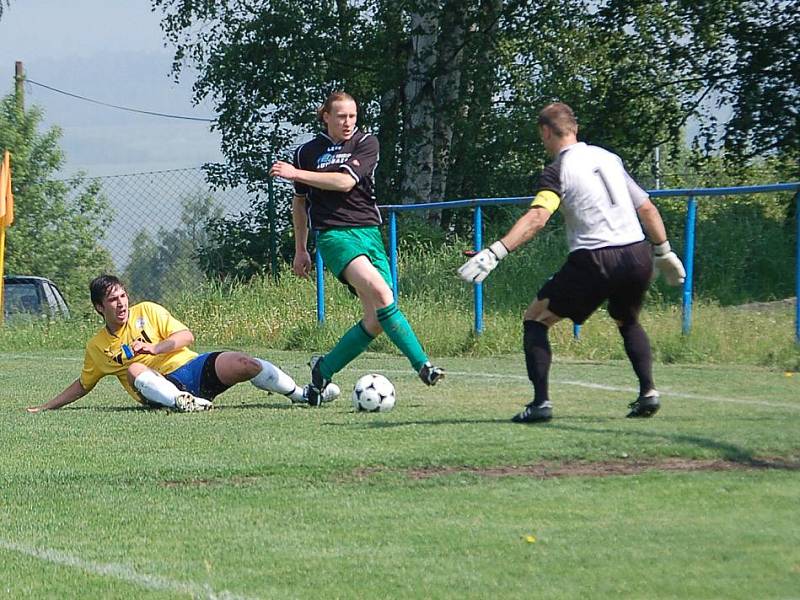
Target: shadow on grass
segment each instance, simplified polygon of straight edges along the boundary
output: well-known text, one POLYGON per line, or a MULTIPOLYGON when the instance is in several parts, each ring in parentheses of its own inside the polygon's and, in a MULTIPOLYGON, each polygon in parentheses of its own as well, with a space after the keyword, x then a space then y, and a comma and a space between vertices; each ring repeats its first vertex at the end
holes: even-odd
POLYGON ((138 406, 76 406, 58 409, 62 412, 82 411, 101 412, 108 412, 112 413, 121 412, 154 412, 162 410, 154 407, 138 406))
MULTIPOLYGON (((691 444, 699 448, 715 451, 721 459, 753 468, 768 468, 795 471, 800 470, 800 463, 788 461, 781 457, 769 458, 756 458, 750 450, 737 445, 697 435, 689 435, 677 433, 661 433, 650 431, 584 427, 562 423, 558 419, 545 423, 535 423, 524 425, 514 424, 508 419, 441 419, 429 421, 379 422, 366 423, 361 427, 378 429, 410 426, 443 425, 499 424, 505 424, 518 428, 534 428, 544 431, 550 430, 579 432, 586 434, 595 434, 621 436, 632 436, 663 440, 673 443, 691 444)), ((601 419, 586 417, 578 418, 595 423, 617 422, 621 419, 609 418, 601 419)), ((343 425, 340 423, 326 423, 326 425, 343 425)), ((625 422, 633 424, 630 419, 625 422)), ((569 417, 570 421, 577 420, 569 417)))
POLYGON ((222 404, 214 406, 214 410, 240 410, 263 409, 270 409, 289 410, 295 408, 292 404, 287 404, 285 401, 280 403, 253 403, 231 404, 222 404))
MULTIPOLYGON (((84 406, 68 407, 60 409, 62 411, 80 411, 103 412, 115 413, 120 412, 162 412, 168 414, 183 414, 178 411, 174 411, 167 408, 143 406, 137 406, 84 406)), ((231 404, 215 404, 212 411, 247 410, 256 409, 293 409, 292 404, 283 403, 253 403, 231 404)))
POLYGON ((563 431, 572 431, 584 433, 611 434, 618 436, 635 436, 656 439, 662 439, 674 443, 682 443, 717 452, 721 458, 733 462, 750 466, 756 466, 760 461, 753 456, 752 451, 737 445, 720 441, 710 438, 696 435, 657 433, 658 432, 640 430, 628 431, 616 429, 602 429, 565 425, 567 424, 551 423, 551 428, 563 431))

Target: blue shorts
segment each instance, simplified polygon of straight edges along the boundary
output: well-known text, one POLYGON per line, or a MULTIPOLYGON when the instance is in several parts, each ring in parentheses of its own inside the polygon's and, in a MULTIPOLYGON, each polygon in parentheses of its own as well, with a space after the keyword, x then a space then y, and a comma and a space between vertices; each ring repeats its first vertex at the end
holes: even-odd
POLYGON ((222 383, 218 378, 215 367, 216 360, 221 352, 213 352, 200 355, 165 376, 170 381, 182 391, 186 391, 195 396, 210 400, 231 387, 222 383))

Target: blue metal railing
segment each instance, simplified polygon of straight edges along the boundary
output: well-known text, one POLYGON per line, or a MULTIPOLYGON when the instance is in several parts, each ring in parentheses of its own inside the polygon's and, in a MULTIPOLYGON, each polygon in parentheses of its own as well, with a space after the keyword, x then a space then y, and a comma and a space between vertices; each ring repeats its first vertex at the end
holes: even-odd
MULTIPOLYGON (((647 191, 651 198, 672 197, 683 197, 687 199, 687 211, 684 236, 685 242, 683 259, 687 273, 682 292, 682 331, 687 335, 691 329, 696 226, 697 218, 697 197, 723 196, 777 192, 795 192, 796 219, 795 294, 795 342, 800 345, 800 182, 750 186, 709 188, 665 189, 647 191)), ((381 209, 388 212, 389 230, 389 254, 394 295, 398 300, 397 213, 436 209, 474 208, 474 247, 477 252, 483 247, 482 235, 483 223, 482 207, 531 203, 533 196, 522 197, 484 198, 406 205, 382 205, 381 209)), ((323 261, 318 251, 316 255, 317 279, 317 318, 321 324, 325 319, 324 286, 322 275, 323 261)), ((474 285, 474 327, 479 335, 483 330, 483 285, 478 283, 474 285)), ((580 329, 576 324, 573 330, 577 338, 580 329)))
POLYGON ((686 334, 691 330, 691 324, 693 297, 693 287, 696 221, 697 206, 697 202, 694 196, 689 196, 687 203, 687 212, 685 230, 684 263, 686 274, 685 280, 683 285, 682 302, 683 311, 682 326, 683 333, 686 334))
MULTIPOLYGON (((474 329, 479 335, 483 330, 483 287, 482 283, 475 283, 473 287, 475 312, 474 319, 474 329)), ((474 211, 474 243, 473 247, 476 252, 481 251, 483 246, 482 233, 483 226, 482 223, 482 213, 481 206, 477 205, 474 211)))

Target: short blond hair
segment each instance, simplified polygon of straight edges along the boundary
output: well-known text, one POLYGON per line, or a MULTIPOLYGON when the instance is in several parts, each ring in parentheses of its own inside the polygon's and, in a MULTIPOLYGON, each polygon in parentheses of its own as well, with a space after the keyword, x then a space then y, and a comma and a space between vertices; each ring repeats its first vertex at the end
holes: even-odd
POLYGON ((576 135, 578 130, 578 122, 572 109, 567 104, 559 102, 554 102, 544 107, 539 114, 537 123, 540 127, 546 125, 559 137, 563 138, 570 134, 576 135))

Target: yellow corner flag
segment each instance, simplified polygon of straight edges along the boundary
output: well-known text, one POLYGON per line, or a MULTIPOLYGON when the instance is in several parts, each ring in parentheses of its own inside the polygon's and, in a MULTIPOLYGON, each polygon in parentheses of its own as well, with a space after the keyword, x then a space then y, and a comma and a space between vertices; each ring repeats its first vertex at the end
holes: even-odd
POLYGON ((13 196, 11 180, 10 157, 10 153, 6 150, 4 153, 2 164, 0 164, 0 324, 3 324, 4 312, 3 308, 4 298, 3 280, 4 270, 5 238, 5 231, 6 227, 12 224, 14 219, 14 213, 13 196))
POLYGON ((1 226, 6 227, 12 224, 14 219, 14 202, 11 179, 10 158, 10 153, 6 150, 4 153, 2 165, 0 168, 0 219, 2 219, 1 226))

